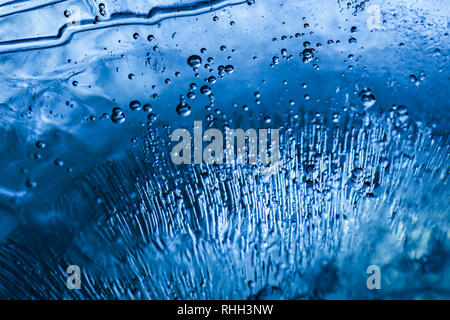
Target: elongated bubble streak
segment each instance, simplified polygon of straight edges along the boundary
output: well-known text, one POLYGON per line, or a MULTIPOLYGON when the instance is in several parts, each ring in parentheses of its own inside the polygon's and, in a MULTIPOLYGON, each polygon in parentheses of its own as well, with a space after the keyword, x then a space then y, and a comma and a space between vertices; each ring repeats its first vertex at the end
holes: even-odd
POLYGON ((144 149, 146 156, 103 165, 79 178, 63 192, 64 196, 50 209, 60 214, 52 224, 28 226, 0 247, 0 298, 55 299, 67 298, 98 299, 273 299, 324 298, 335 292, 346 298, 369 298, 364 277, 357 275, 374 261, 380 263, 385 279, 393 283, 382 292, 385 298, 410 298, 418 294, 413 290, 402 290, 402 283, 413 277, 418 289, 434 283, 427 296, 445 297, 448 283, 448 261, 440 261, 446 255, 448 220, 445 216, 448 176, 441 176, 447 170, 448 148, 435 141, 423 129, 389 130, 392 119, 372 117, 372 127, 340 128, 310 123, 306 114, 304 125, 297 119, 292 125, 292 131, 284 133, 283 153, 277 172, 270 176, 264 175, 262 166, 238 165, 199 165, 176 166, 168 158, 168 147, 159 129, 150 129, 144 149), (65 289, 67 265, 83 265, 82 290, 70 291, 65 289), (436 198, 432 209, 420 201, 434 192, 441 193, 443 198, 436 198), (416 248, 423 243, 427 249, 417 257, 416 248), (84 199, 76 205, 65 199, 84 199), (415 150, 413 158, 401 156, 415 150), (397 275, 397 268, 408 271, 397 275), (46 274, 35 280, 35 274, 46 274), (355 154, 365 155, 356 160, 355 154), (424 275, 423 268, 431 270, 424 275))

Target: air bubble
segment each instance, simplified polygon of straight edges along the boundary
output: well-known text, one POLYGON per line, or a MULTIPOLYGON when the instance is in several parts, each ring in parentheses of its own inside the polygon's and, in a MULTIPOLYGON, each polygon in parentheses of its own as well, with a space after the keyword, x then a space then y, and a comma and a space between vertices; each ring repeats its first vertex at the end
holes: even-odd
POLYGON ((200 56, 196 55, 193 55, 189 57, 187 61, 188 65, 192 67, 197 67, 201 66, 202 62, 202 58, 200 56))
POLYGON ((201 94, 206 95, 210 95, 211 93, 211 88, 207 85, 205 85, 201 87, 200 90, 201 94))
POLYGON ((187 117, 191 112, 191 108, 185 101, 183 96, 180 96, 180 102, 177 107, 176 110, 177 114, 180 116, 187 117))
POLYGON ((373 106, 375 103, 376 102, 375 97, 372 93, 370 89, 371 88, 366 88, 360 92, 359 95, 361 99, 361 101, 365 108, 367 109, 373 106))
POLYGON ((139 101, 135 100, 133 101, 131 101, 129 105, 130 109, 133 110, 140 110, 141 108, 141 103, 139 101))

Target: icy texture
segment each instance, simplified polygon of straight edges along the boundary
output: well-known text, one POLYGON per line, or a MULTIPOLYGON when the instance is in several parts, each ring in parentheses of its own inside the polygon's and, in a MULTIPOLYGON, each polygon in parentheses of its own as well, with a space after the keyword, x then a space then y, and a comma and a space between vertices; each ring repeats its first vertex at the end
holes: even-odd
POLYGON ((201 1, 30 1, 1 1, 0 12, 0 298, 89 299, 205 299, 450 298, 449 163, 449 51, 448 18, 450 10, 446 1, 316 1, 311 0, 201 1), (202 120, 205 128, 280 128, 282 135, 281 166, 273 176, 263 175, 261 165, 175 166, 170 162, 170 132, 180 127, 192 128, 194 120, 202 120), (81 290, 67 290, 65 269, 70 265, 79 265, 83 273, 81 290), (367 266, 379 264, 382 274, 382 290, 367 290, 367 266), (190 114, 184 117, 177 112, 181 94, 190 107, 190 114), (196 71, 186 62, 191 55, 200 55, 203 64, 196 71), (380 8, 380 24, 370 30, 372 15, 380 8), (213 95, 202 95, 200 88, 207 83, 213 95))

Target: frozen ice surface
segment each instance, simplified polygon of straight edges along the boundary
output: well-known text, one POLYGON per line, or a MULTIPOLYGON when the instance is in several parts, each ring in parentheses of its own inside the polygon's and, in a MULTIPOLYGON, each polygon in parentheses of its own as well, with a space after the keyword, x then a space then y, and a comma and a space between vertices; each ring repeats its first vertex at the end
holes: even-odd
POLYGON ((449 163, 449 18, 448 0, 409 1, 295 0, 217 1, 1 0, 0 11, 0 298, 79 299, 369 299, 450 298, 449 163), (194 120, 202 120, 204 128, 281 128, 281 163, 274 175, 262 175, 262 165, 175 165, 170 161, 171 131, 181 127, 192 128, 194 120), (66 267, 77 264, 82 269, 81 290, 68 290, 66 267), (366 285, 369 265, 380 266, 381 290, 369 290, 366 285), (191 55, 201 56, 202 64, 195 70, 186 62, 191 55), (190 108, 190 112, 177 112, 181 94, 190 108), (206 84, 211 88, 211 95, 202 94, 200 88, 206 84))

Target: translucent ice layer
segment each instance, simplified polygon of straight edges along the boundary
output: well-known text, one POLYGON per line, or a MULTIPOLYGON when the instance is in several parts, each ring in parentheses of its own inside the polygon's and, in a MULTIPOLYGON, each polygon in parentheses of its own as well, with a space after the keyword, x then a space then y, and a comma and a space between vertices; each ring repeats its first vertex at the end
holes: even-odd
POLYGON ((448 18, 450 10, 445 1, 320 1, 314 0, 184 1, 62 1, 0 1, 0 298, 81 299, 361 299, 450 298, 449 163, 449 51, 448 18), (271 175, 264 174, 264 165, 174 165, 170 158, 172 131, 181 127, 192 130, 194 121, 202 121, 204 128, 280 128, 281 163, 271 175), (80 290, 67 289, 67 266, 78 265, 82 273, 80 290), (373 264, 381 269, 381 289, 369 290, 367 268, 373 264))

